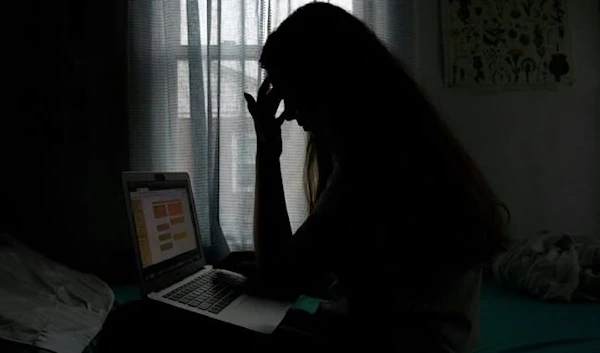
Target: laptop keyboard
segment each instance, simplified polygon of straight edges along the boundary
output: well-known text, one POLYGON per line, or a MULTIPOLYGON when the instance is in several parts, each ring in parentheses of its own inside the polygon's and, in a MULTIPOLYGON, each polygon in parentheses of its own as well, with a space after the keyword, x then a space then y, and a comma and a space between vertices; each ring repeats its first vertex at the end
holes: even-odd
POLYGON ((195 308, 217 314, 221 311, 241 294, 240 288, 244 281, 242 278, 212 269, 204 274, 185 284, 163 295, 163 297, 195 308), (214 281, 218 277, 218 281, 214 281))

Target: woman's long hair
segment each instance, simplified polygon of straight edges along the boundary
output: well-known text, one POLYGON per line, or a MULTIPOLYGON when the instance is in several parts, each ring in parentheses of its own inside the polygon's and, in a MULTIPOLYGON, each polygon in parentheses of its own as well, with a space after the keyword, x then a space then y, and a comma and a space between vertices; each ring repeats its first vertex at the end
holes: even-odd
POLYGON ((333 171, 333 162, 330 154, 325 147, 320 145, 314 135, 309 134, 306 150, 304 173, 305 193, 307 197, 308 210, 309 214, 312 213, 319 198, 325 189, 328 181, 333 171))
MULTIPOLYGON (((452 235, 442 234, 436 239, 444 251, 456 250, 465 255, 455 255, 454 263, 463 268, 487 261, 509 245, 507 227, 510 215, 506 206, 497 196, 474 161, 463 147, 417 84, 404 69, 399 61, 364 23, 342 9, 331 4, 315 2, 301 7, 289 16, 267 39, 260 60, 265 69, 277 68, 296 87, 298 99, 310 109, 328 109, 330 122, 344 139, 348 157, 365 168, 378 168, 378 177, 392 175, 398 161, 405 170, 415 171, 408 187, 422 191, 415 199, 429 197, 440 201, 435 206, 422 205, 423 215, 437 219, 428 221, 445 223, 448 230, 455 230, 452 235), (502 216, 501 209, 506 210, 507 220, 502 216)), ((305 165, 305 181, 309 210, 313 210, 333 170, 331 154, 318 138, 309 133, 305 165)))

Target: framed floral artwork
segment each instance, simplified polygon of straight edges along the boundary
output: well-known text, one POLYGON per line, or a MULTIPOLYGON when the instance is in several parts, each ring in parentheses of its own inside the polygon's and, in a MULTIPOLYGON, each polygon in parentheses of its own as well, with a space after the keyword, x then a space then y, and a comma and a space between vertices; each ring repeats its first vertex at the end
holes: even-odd
POLYGON ((498 87, 523 89, 546 86, 573 85, 573 61, 568 21, 567 0, 441 0, 442 37, 444 49, 444 82, 447 87, 498 87))

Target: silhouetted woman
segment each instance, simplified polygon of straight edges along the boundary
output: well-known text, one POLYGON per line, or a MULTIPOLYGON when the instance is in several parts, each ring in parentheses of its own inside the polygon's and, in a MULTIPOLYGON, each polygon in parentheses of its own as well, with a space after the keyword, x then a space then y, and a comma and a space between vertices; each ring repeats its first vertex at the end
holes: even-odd
POLYGON ((340 8, 326 3, 311 3, 292 13, 267 39, 260 61, 268 76, 255 99, 245 94, 258 136, 254 233, 255 255, 261 283, 271 287, 300 288, 328 270, 335 275, 340 306, 331 308, 340 318, 330 338, 343 344, 426 352, 464 352, 473 349, 477 334, 479 293, 482 265, 503 248, 506 237, 505 222, 499 209, 504 207, 491 189, 481 172, 414 81, 372 31, 359 20, 340 8), (281 125, 285 120, 296 120, 309 134, 306 164, 306 179, 311 214, 297 231, 292 235, 284 197, 279 158, 282 152, 281 125), (282 100, 286 111, 279 117, 273 116, 282 100))
MULTIPOLYGON (((416 352, 468 352, 477 340, 479 291, 483 265, 505 246, 506 223, 500 210, 504 207, 491 189, 480 171, 414 81, 372 31, 359 20, 340 8, 326 3, 310 3, 293 12, 267 39, 260 61, 268 75, 255 98, 245 93, 249 111, 254 119, 257 137, 254 239, 258 287, 303 293, 325 274, 334 274, 334 301, 324 303, 312 320, 318 338, 306 343, 303 336, 294 341, 256 342, 254 348, 282 351, 321 349, 416 352), (282 152, 281 123, 295 119, 309 134, 306 163, 306 182, 311 213, 293 235, 286 208, 279 158, 282 152), (281 101, 286 107, 281 117, 274 116, 281 101)), ((192 317, 174 319, 165 312, 131 309, 129 317, 137 317, 137 321, 126 321, 123 314, 112 316, 109 338, 139 342, 139 351, 172 349, 174 344, 223 343, 222 349, 231 350, 232 344, 245 345, 249 336, 223 335, 225 341, 215 340, 215 330, 194 326, 192 317), (129 330, 138 332, 134 339, 129 330)))

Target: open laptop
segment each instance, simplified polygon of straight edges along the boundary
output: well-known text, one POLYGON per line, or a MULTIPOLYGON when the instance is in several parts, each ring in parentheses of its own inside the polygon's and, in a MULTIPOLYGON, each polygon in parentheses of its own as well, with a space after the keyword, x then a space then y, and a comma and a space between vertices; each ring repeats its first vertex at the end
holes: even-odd
POLYGON ((201 244, 201 236, 196 218, 196 213, 189 175, 184 173, 122 172, 122 180, 142 294, 146 298, 159 301, 183 309, 262 333, 272 333, 285 316, 290 304, 252 296, 243 293, 240 288, 245 279, 242 275, 224 270, 214 269, 206 263, 201 244), (214 281, 216 275, 219 280, 214 281))

